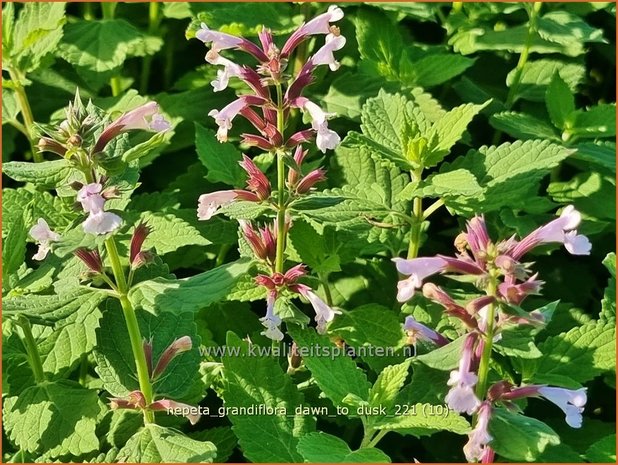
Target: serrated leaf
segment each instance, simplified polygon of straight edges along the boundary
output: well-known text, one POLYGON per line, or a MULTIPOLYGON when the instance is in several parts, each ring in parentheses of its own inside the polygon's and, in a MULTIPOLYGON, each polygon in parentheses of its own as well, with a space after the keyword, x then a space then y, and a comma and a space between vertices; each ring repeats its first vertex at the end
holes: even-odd
POLYGON ((493 408, 489 424, 489 432, 493 439, 490 444, 497 454, 512 461, 524 461, 533 462, 549 445, 556 445, 560 443, 560 438, 551 428, 541 421, 499 408, 493 408))
POLYGON ((396 430, 400 431, 404 434, 418 435, 416 436, 431 434, 431 432, 448 431, 458 434, 464 434, 470 431, 470 426, 466 420, 460 415, 453 411, 443 406, 439 406, 441 414, 435 414, 436 406, 429 404, 418 404, 412 405, 406 413, 383 418, 374 424, 375 428, 383 430, 396 430))
POLYGON ((54 51, 62 37, 62 27, 65 22, 65 2, 56 3, 29 3, 25 4, 13 26, 12 37, 10 41, 9 55, 4 58, 24 74, 30 73, 38 68, 43 58, 48 54, 54 51))
POLYGON ((589 162, 609 170, 615 174, 616 172, 616 146, 614 142, 606 141, 601 142, 588 142, 577 144, 577 151, 573 156, 573 158, 587 162, 589 162))
POLYGON ((81 20, 66 25, 63 41, 60 46, 60 56, 73 65, 87 70, 101 73, 115 69, 122 65, 128 56, 143 56, 152 53, 160 48, 162 41, 157 38, 147 38, 130 23, 122 19, 115 19, 111 20, 87 21, 81 20))
POLYGON ((517 139, 546 139, 560 141, 555 129, 544 121, 529 115, 522 113, 508 111, 495 114, 491 116, 490 121, 491 125, 496 129, 504 132, 517 139))
POLYGON ((298 446, 298 450, 305 460, 305 462, 314 463, 379 463, 390 462, 389 457, 377 448, 364 448, 354 451, 351 450, 345 441, 335 436, 322 432, 316 432, 304 435, 300 440, 298 446))
POLYGON ((175 251, 184 246, 194 245, 199 246, 209 245, 211 242, 201 235, 199 230, 183 219, 172 214, 168 214, 159 212, 143 212, 141 215, 141 221, 145 222, 151 228, 151 232, 147 237, 144 243, 144 248, 154 248, 159 255, 163 255, 175 251))
POLYGON ((574 120, 570 129, 569 127, 569 133, 578 137, 589 138, 606 137, 610 138, 616 135, 616 104, 600 104, 590 108, 586 111, 578 110, 574 113, 574 120))
POLYGON ((615 325, 591 322, 585 325, 577 327, 565 333, 547 338, 539 347, 544 356, 537 361, 536 372, 542 375, 560 375, 567 376, 579 382, 583 383, 606 371, 615 369, 616 363, 615 355, 616 351, 616 340, 615 325))
POLYGON ((604 292, 604 296, 601 302, 601 319, 612 322, 616 320, 616 253, 609 253, 603 261, 603 263, 611 274, 608 284, 604 292))
POLYGON ((307 265, 314 271, 318 273, 328 273, 340 271, 340 261, 337 251, 341 244, 338 244, 332 228, 326 228, 323 234, 319 234, 315 228, 307 222, 297 221, 289 232, 287 245, 289 257, 307 265))
POLYGON ((411 73, 405 73, 405 79, 411 81, 416 85, 425 88, 432 87, 443 83, 462 73, 473 65, 475 60, 456 54, 433 54, 425 56, 413 62, 409 68, 411 73))
POLYGON ((207 429, 191 434, 190 437, 201 441, 207 441, 212 443, 216 446, 217 452, 217 462, 220 463, 226 462, 231 455, 238 444, 238 440, 230 427, 225 427, 221 426, 207 429))
POLYGON ((21 315, 25 316, 33 323, 47 325, 51 325, 68 317, 79 310, 92 310, 98 306, 98 304, 107 298, 107 294, 93 289, 83 288, 75 288, 57 295, 29 295, 3 298, 3 312, 4 316, 16 316, 21 315))
POLYGON ((369 396, 369 406, 383 406, 389 409, 393 404, 408 375, 410 359, 400 364, 388 366, 382 370, 370 391, 369 396))
POLYGON ((239 261, 229 263, 186 279, 174 280, 159 278, 142 282, 130 289, 128 297, 135 305, 155 314, 166 312, 178 313, 183 312, 195 312, 214 303, 225 299, 232 289, 238 279, 248 271, 251 263, 246 261, 239 261))
POLYGON ((571 116, 575 110, 575 102, 574 95, 559 74, 555 74, 552 79, 547 89, 545 102, 551 120, 556 127, 563 129, 571 122, 571 116))
MULTIPOLYGON (((156 317, 146 312, 137 312, 140 331, 144 339, 152 341, 153 346, 152 355, 154 365, 166 348, 176 339, 183 336, 190 336, 194 345, 191 350, 180 354, 171 361, 163 375, 153 385, 156 395, 177 399, 186 393, 196 378, 200 357, 198 349, 199 343, 196 333, 196 327, 190 313, 162 313, 156 317)), ((96 369, 107 391, 114 396, 123 397, 133 390, 139 389, 134 359, 130 345, 124 315, 116 301, 109 305, 100 321, 100 326, 96 331, 97 344, 95 350, 97 365, 96 369)))
POLYGON ((303 403, 303 396, 286 376, 274 357, 252 355, 250 346, 232 333, 228 333, 227 347, 240 349, 238 355, 229 353, 222 358, 226 376, 223 394, 226 407, 250 407, 257 408, 261 406, 286 410, 287 415, 259 414, 250 415, 230 413, 229 418, 244 454, 252 462, 300 462, 302 458, 296 449, 299 437, 315 428, 311 417, 294 414, 294 409, 303 403))
POLYGON ((463 346, 466 336, 464 335, 446 345, 433 350, 425 354, 417 356, 414 360, 420 362, 429 367, 432 368, 445 371, 455 369, 458 365, 463 346))
POLYGON ((241 153, 230 143, 221 143, 217 141, 214 131, 206 128, 195 122, 196 139, 195 143, 198 156, 200 160, 208 170, 207 179, 212 182, 221 182, 228 185, 236 187, 244 187, 246 174, 239 164, 242 159, 241 153))
POLYGON ((311 328, 303 330, 296 327, 289 327, 288 332, 297 344, 304 363, 311 372, 318 385, 325 395, 332 400, 335 405, 341 405, 343 400, 348 394, 352 394, 363 400, 367 400, 369 393, 369 385, 364 372, 357 367, 356 363, 330 342, 329 338, 318 334, 311 328), (317 349, 318 347, 322 349, 322 354, 317 349))
POLYGON ((150 423, 129 439, 116 457, 117 462, 138 463, 192 463, 213 462, 217 454, 217 450, 214 444, 210 442, 197 441, 186 436, 176 430, 150 423))
POLYGON ((29 452, 47 452, 52 458, 68 454, 78 456, 98 450, 99 442, 95 434, 96 420, 100 412, 97 391, 86 389, 72 381, 62 380, 55 382, 44 382, 26 389, 17 397, 11 397, 5 400, 3 408, 3 421, 9 437, 19 448, 29 452))
POLYGON ((464 195, 465 196, 474 196, 483 193, 483 188, 479 185, 475 176, 467 170, 459 169, 456 170, 430 175, 426 181, 431 194, 443 197, 464 195))
POLYGON ((10 230, 18 219, 23 217, 25 212, 29 212, 30 216, 34 221, 39 218, 44 218, 49 224, 52 229, 57 230, 61 229, 69 224, 76 217, 75 213, 66 211, 62 200, 56 197, 47 192, 30 190, 26 188, 20 188, 16 189, 2 189, 2 228, 4 232, 10 230))
POLYGON ((3 174, 17 181, 29 183, 32 183, 42 188, 53 188, 62 183, 69 175, 73 169, 65 159, 60 160, 46 161, 38 163, 26 162, 8 162, 3 164, 2 168, 3 174))
POLYGON ((3 250, 2 263, 3 287, 9 284, 8 277, 16 272, 23 263, 25 259, 26 243, 28 234, 22 217, 17 217, 17 219, 7 233, 5 237, 3 233, 2 244, 2 252, 3 250))
POLYGON ((346 343, 354 347, 371 346, 390 348, 396 348, 401 347, 405 339, 401 324, 394 312, 383 306, 376 304, 366 304, 337 317, 331 324, 329 328, 330 332, 338 335, 344 339, 346 343))
POLYGON ((437 165, 449 152, 452 147, 462 136, 467 127, 475 116, 483 109, 489 105, 490 101, 478 105, 467 103, 454 108, 442 116, 438 121, 434 123, 428 134, 429 143, 428 144, 429 153, 423 160, 424 167, 431 167, 437 165))
POLYGON ((550 169, 556 166, 573 152, 548 141, 536 140, 522 142, 506 143, 499 146, 488 147, 484 146, 477 151, 470 151, 465 157, 461 157, 444 170, 467 169, 477 178, 478 182, 485 190, 484 194, 473 198, 465 197, 453 197, 445 199, 445 203, 450 207, 476 213, 496 210, 504 206, 511 208, 530 208, 531 200, 537 198, 538 184, 542 178, 548 174, 550 169))
MULTIPOLYGON (((544 101, 547 88, 553 76, 557 73, 568 86, 573 93, 576 91, 577 87, 584 79, 586 72, 585 67, 582 63, 566 61, 559 59, 544 58, 536 60, 529 61, 524 65, 516 91, 515 102, 518 98, 534 101, 544 101)), ((515 69, 507 75, 507 85, 511 87, 515 78, 515 74, 519 70, 515 69)))
POLYGON ((529 329, 514 327, 516 328, 507 328, 501 332, 501 338, 493 344, 494 349, 499 353, 508 357, 531 359, 536 359, 542 357, 543 353, 537 348, 531 335, 529 329))

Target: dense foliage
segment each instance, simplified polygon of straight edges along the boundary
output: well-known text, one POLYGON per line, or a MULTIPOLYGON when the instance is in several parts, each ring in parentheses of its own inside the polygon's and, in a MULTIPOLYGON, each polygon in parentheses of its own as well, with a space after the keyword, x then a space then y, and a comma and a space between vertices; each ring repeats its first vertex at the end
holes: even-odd
POLYGON ((615 201, 616 195, 615 4, 611 3, 208 3, 7 3, 3 5, 2 172, 3 460, 10 462, 492 462, 615 462, 615 201))

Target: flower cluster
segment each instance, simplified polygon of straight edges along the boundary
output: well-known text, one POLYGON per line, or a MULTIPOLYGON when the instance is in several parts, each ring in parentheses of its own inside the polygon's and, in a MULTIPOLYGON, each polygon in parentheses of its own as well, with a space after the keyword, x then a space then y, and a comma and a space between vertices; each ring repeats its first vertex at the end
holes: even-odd
POLYGON ((325 112, 315 103, 301 94, 312 81, 315 68, 327 64, 332 71, 340 67, 333 54, 342 48, 346 41, 337 27, 331 24, 343 18, 343 11, 336 6, 329 6, 328 11, 301 25, 287 40, 282 48, 278 47, 270 30, 265 28, 259 33, 260 46, 244 38, 212 30, 203 24, 195 36, 210 46, 205 58, 208 63, 218 66, 217 77, 212 83, 215 93, 226 89, 231 78, 237 78, 244 82, 251 92, 240 96, 220 110, 212 110, 209 114, 218 126, 217 139, 221 142, 226 142, 234 120, 239 114, 252 124, 257 132, 241 134, 243 143, 275 154, 277 158, 277 186, 274 190, 267 176, 246 154, 239 163, 247 175, 246 188, 205 193, 199 197, 197 214, 200 220, 208 220, 222 208, 237 201, 247 201, 267 204, 278 213, 274 223, 259 227, 241 220, 241 230, 254 255, 262 264, 265 272, 256 277, 255 282, 266 290, 267 310, 261 321, 265 328, 262 334, 274 340, 281 340, 284 336, 280 328, 282 321, 275 311, 276 300, 285 292, 297 293, 307 299, 315 310, 315 319, 318 332, 326 332, 326 326, 339 312, 320 299, 308 286, 297 281, 307 274, 306 266, 299 264, 285 269, 284 251, 287 232, 292 225, 287 207, 295 198, 309 193, 316 184, 326 179, 324 168, 304 170, 303 166, 309 151, 302 146, 314 139, 318 149, 323 152, 337 148, 341 138, 328 127, 328 121, 333 115, 325 112), (295 75, 288 73, 288 63, 291 55, 302 42, 315 35, 325 35, 325 42, 313 55, 309 56, 295 75), (293 110, 299 110, 308 116, 312 126, 286 135, 290 115, 293 110), (252 56, 257 62, 254 68, 237 64, 220 53, 230 49, 240 50, 252 56))
MULTIPOLYGON (((592 247, 586 237, 576 232, 582 216, 573 206, 567 206, 558 218, 535 230, 521 240, 514 237, 495 243, 490 239, 483 216, 477 216, 468 221, 466 230, 455 239, 455 246, 458 251, 454 257, 441 255, 411 259, 394 258, 398 272, 406 277, 399 281, 397 298, 401 302, 409 301, 419 288, 425 297, 443 307, 448 315, 459 319, 467 331, 458 368, 450 373, 448 383, 450 389, 445 399, 450 408, 458 412, 476 415, 476 424, 463 451, 469 461, 492 461, 493 453, 489 444, 492 439, 487 429, 495 402, 502 402, 508 407, 515 408, 511 401, 518 398, 534 396, 543 397, 559 406, 565 412, 567 423, 576 429, 581 426, 583 408, 586 402, 585 388, 575 391, 554 387, 529 385, 515 388, 505 381, 498 383, 486 390, 486 371, 482 373, 481 364, 488 366, 487 354, 491 355, 491 344, 501 338, 501 331, 512 325, 543 325, 546 317, 538 311, 525 312, 519 306, 527 296, 539 293, 543 283, 530 269, 532 264, 521 261, 524 255, 536 247, 548 243, 562 243, 568 252, 575 255, 588 255, 592 247), (428 278, 439 273, 468 276, 485 295, 476 298, 464 305, 459 304, 444 290, 435 284, 423 282, 428 278)), ((408 317, 403 328, 407 333, 440 346, 449 341, 437 332, 408 317)))
POLYGON ((275 43, 271 31, 265 28, 259 33, 260 46, 240 37, 211 30, 204 23, 195 36, 211 47, 205 58, 208 63, 223 67, 218 70, 217 78, 211 83, 216 93, 227 88, 230 77, 238 78, 245 82, 253 93, 241 96, 220 110, 213 110, 209 113, 219 127, 217 134, 219 141, 226 141, 234 119, 239 114, 245 118, 255 127, 259 134, 242 134, 243 141, 267 151, 283 148, 291 149, 315 136, 317 147, 323 152, 336 147, 340 141, 339 135, 328 128, 327 119, 333 115, 324 112, 317 104, 302 96, 303 89, 312 82, 314 69, 321 65, 328 65, 331 70, 338 70, 339 64, 332 53, 344 47, 346 41, 337 27, 330 24, 343 18, 342 10, 332 4, 327 12, 300 26, 288 39, 280 50, 275 43), (326 34, 325 44, 307 60, 301 70, 292 79, 286 74, 289 57, 300 44, 312 36, 326 34), (297 131, 285 140, 279 118, 295 108, 307 113, 311 119, 311 129, 297 131), (256 69, 236 64, 219 53, 227 49, 241 50, 253 56, 257 61, 256 69), (290 81, 283 96, 281 85, 290 81), (270 86, 276 86, 276 99, 272 94, 270 86), (260 109, 261 115, 253 109, 260 109))

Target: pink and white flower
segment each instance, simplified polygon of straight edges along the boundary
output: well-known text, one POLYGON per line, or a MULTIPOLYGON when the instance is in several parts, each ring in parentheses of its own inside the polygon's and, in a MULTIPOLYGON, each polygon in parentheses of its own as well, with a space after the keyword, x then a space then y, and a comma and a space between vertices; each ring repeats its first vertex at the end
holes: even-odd
POLYGON ((77 201, 81 203, 82 207, 85 212, 95 214, 103 211, 106 200, 102 195, 103 187, 101 183, 89 183, 91 184, 84 185, 78 192, 76 197, 77 201))
POLYGON ((312 127, 316 132, 316 146, 324 153, 328 150, 333 150, 338 146, 341 140, 338 134, 328 128, 327 119, 335 115, 331 113, 326 113, 316 104, 305 98, 302 97, 296 100, 302 101, 302 107, 304 111, 308 112, 312 120, 312 127))
POLYGON ((439 257, 423 257, 409 260, 400 258, 393 258, 398 272, 409 277, 398 282, 398 289, 397 300, 400 302, 405 302, 412 298, 416 290, 422 287, 424 279, 445 270, 448 265, 447 261, 439 257))
POLYGON ((61 239, 60 235, 51 230, 47 222, 43 218, 39 218, 37 222, 29 231, 29 235, 38 243, 39 247, 37 253, 32 257, 34 260, 41 261, 46 257, 51 249, 51 243, 59 241, 61 239))
POLYGON ((217 191, 201 195, 198 200, 198 206, 197 215, 199 220, 208 220, 214 216, 219 209, 230 204, 239 197, 235 190, 227 190, 225 191, 217 191))
POLYGON ((243 109, 248 106, 244 98, 240 98, 225 106, 221 111, 214 109, 207 114, 214 118, 219 128, 217 132, 217 138, 219 142, 226 142, 228 137, 228 132, 232 127, 232 121, 240 112, 243 109))
POLYGON ((82 187, 78 192, 76 198, 81 205, 85 212, 90 214, 83 224, 83 228, 86 233, 97 235, 107 234, 117 229, 122 224, 122 219, 117 215, 113 213, 104 211, 104 207, 106 200, 104 196, 103 186, 99 183, 90 183, 82 187))
POLYGON ((334 319, 335 315, 341 314, 341 311, 332 308, 321 299, 310 289, 303 285, 300 289, 300 293, 309 300, 315 312, 316 329, 319 334, 325 334, 327 325, 329 323, 334 319))
POLYGON ((469 439, 463 449, 467 460, 471 462, 481 461, 486 454, 489 442, 493 439, 488 431, 488 427, 491 416, 492 408, 490 402, 483 402, 480 406, 477 413, 477 422, 475 427, 468 435, 469 439))
POLYGON ((308 22, 300 26, 288 39, 281 50, 281 56, 286 57, 301 43, 311 35, 322 34, 327 34, 331 33, 331 27, 330 23, 338 21, 342 19, 344 15, 343 11, 336 5, 331 5, 325 13, 317 16, 308 22))
POLYGON ((477 397, 474 391, 478 378, 471 370, 472 358, 474 354, 474 347, 477 337, 476 333, 469 333, 466 338, 462 355, 459 365, 459 369, 455 371, 451 371, 449 380, 447 383, 451 388, 445 398, 445 400, 450 408, 458 412, 464 412, 471 414, 479 407, 480 401, 477 397))
POLYGON ((339 70, 340 64, 335 58, 333 52, 340 50, 345 46, 346 38, 340 35, 328 34, 326 37, 326 42, 312 57, 313 65, 328 65, 332 72, 333 71, 339 70))
POLYGON ((206 61, 211 64, 216 65, 222 65, 224 68, 217 71, 217 78, 210 82, 215 92, 221 91, 227 88, 230 77, 240 77, 242 74, 242 67, 231 61, 221 56, 216 49, 211 49, 206 55, 206 61))
POLYGON ((262 324, 266 329, 260 333, 272 340, 281 341, 284 337, 284 336, 280 329, 280 325, 282 321, 274 312, 274 307, 277 296, 277 292, 273 290, 268 292, 267 303, 267 311, 265 316, 259 319, 262 323, 262 324))
POLYGON ((414 338, 431 342, 439 346, 444 346, 449 342, 446 338, 434 330, 420 323, 411 316, 407 316, 403 327, 404 331, 414 338))
POLYGON ((111 212, 100 211, 100 212, 90 214, 83 224, 83 228, 86 233, 97 235, 102 235, 110 233, 117 229, 122 224, 122 219, 117 215, 111 212))

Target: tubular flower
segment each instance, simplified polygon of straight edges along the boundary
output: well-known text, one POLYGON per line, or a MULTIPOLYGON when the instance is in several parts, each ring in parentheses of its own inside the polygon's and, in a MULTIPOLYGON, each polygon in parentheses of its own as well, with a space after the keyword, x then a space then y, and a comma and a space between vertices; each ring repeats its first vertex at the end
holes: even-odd
POLYGON ((470 333, 466 338, 463 351, 458 370, 450 372, 450 377, 447 383, 451 388, 445 398, 450 408, 458 412, 464 412, 471 414, 479 407, 480 403, 474 392, 474 388, 478 380, 478 376, 471 371, 472 359, 474 355, 474 348, 477 338, 476 333, 470 333))
POLYGON ((268 294, 267 301, 267 311, 265 316, 259 319, 261 320, 262 324, 266 329, 260 333, 272 340, 281 341, 284 337, 284 336, 279 327, 282 321, 274 312, 274 307, 278 293, 272 289, 268 294))
POLYGON ((566 415, 565 420, 567 424, 573 428, 580 428, 582 424, 582 414, 587 401, 586 388, 582 388, 577 390, 573 390, 555 387, 539 387, 538 394, 545 398, 559 407, 566 415))
POLYGON ((326 42, 312 57, 312 61, 314 65, 328 65, 332 72, 333 71, 339 70, 340 64, 335 58, 333 52, 340 50, 345 46, 346 41, 345 37, 339 35, 337 36, 333 34, 328 34, 326 37, 326 42))
POLYGON ((411 316, 407 316, 403 328, 406 333, 415 341, 419 339, 433 343, 439 346, 444 346, 449 342, 446 338, 437 332, 418 322, 411 316))
POLYGON ((211 49, 206 55, 206 61, 211 64, 216 65, 222 65, 224 68, 217 71, 217 78, 210 82, 215 92, 221 91, 227 88, 230 77, 240 77, 242 74, 242 67, 221 56, 216 49, 211 49))
POLYGON ((43 218, 39 218, 37 222, 29 231, 29 235, 38 243, 39 247, 37 253, 32 258, 35 260, 40 261, 44 259, 51 249, 51 243, 59 241, 61 239, 60 235, 51 230, 47 222, 43 218))
POLYGON ((330 23, 338 21, 342 19, 344 15, 343 11, 338 7, 334 5, 331 5, 326 12, 314 18, 308 22, 302 25, 293 33, 285 44, 281 51, 281 55, 285 57, 289 55, 296 47, 310 36, 318 34, 329 34, 331 31, 331 27, 330 23))
POLYGON ((117 229, 122 224, 122 219, 117 215, 113 213, 104 211, 104 206, 106 201, 104 187, 99 183, 92 183, 84 186, 79 190, 76 197, 85 212, 90 213, 83 224, 83 228, 86 233, 97 235, 102 235, 110 233, 117 229))
POLYGON ((477 422, 475 427, 468 435, 469 439, 463 449, 467 460, 471 462, 482 460, 486 453, 488 448, 488 443, 493 439, 488 432, 488 427, 491 416, 492 408, 490 402, 483 402, 480 406, 477 412, 477 422))
POLYGON ((301 295, 308 299, 315 312, 315 318, 317 331, 320 335, 326 333, 326 325, 331 322, 337 314, 341 314, 341 311, 332 308, 318 297, 311 289, 305 286, 299 285, 298 287, 301 295))

